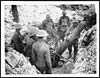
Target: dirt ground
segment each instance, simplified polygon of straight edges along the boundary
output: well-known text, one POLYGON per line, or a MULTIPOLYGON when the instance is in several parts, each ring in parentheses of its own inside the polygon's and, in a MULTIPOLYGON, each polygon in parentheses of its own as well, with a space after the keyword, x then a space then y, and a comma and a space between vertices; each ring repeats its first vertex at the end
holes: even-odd
POLYGON ((53 68, 52 71, 53 74, 71 74, 74 66, 74 63, 72 62, 68 62, 61 67, 53 68))
MULTIPOLYGON (((74 64, 73 59, 70 59, 60 67, 54 68, 52 68, 52 73, 55 74, 71 74, 74 67, 74 64)), ((63 57, 68 58, 68 54, 69 56, 68 51, 66 48, 66 50, 62 55, 63 57)), ((72 52, 73 54, 73 51, 72 52)))

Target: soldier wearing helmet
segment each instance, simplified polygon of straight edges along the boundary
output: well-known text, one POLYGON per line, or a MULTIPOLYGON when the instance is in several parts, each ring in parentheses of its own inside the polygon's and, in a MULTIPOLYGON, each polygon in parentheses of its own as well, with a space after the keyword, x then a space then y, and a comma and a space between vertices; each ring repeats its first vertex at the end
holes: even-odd
POLYGON ((35 41, 36 43, 36 34, 39 30, 37 27, 31 26, 28 28, 28 34, 25 38, 26 47, 25 50, 25 56, 29 58, 29 59, 32 64, 32 59, 30 57, 32 49, 32 43, 33 45, 35 41))
POLYGON ((63 11, 62 12, 63 17, 62 15, 59 20, 59 24, 58 31, 61 39, 64 41, 65 33, 69 27, 70 25, 70 20, 68 16, 66 16, 66 11, 65 10, 63 11))
POLYGON ((13 38, 11 43, 12 43, 14 49, 19 52, 22 53, 24 53, 24 50, 23 50, 25 46, 22 41, 24 38, 20 33, 20 31, 22 27, 22 25, 18 23, 16 23, 15 22, 14 27, 16 31, 14 34, 13 38))
POLYGON ((46 30, 49 35, 49 37, 54 37, 53 33, 54 34, 55 33, 54 30, 55 32, 54 27, 54 23, 49 14, 47 14, 46 17, 45 21, 44 19, 41 26, 41 29, 46 30))
POLYGON ((46 17, 45 21, 44 19, 41 26, 41 29, 46 30, 48 32, 50 32, 50 28, 51 30, 54 26, 54 23, 49 14, 47 14, 46 17))
POLYGON ((49 47, 46 43, 45 41, 47 37, 49 34, 44 30, 39 30, 39 31, 36 35, 38 38, 36 42, 32 45, 32 49, 31 58, 33 59, 33 63, 34 62, 36 67, 42 74, 46 73, 47 74, 51 74, 51 66, 52 68, 51 64, 51 60, 49 47))

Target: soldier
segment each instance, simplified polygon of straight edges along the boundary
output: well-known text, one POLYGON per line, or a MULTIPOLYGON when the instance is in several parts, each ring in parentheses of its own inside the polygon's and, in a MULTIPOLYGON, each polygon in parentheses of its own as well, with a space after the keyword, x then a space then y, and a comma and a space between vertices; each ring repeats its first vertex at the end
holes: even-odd
MULTIPOLYGON (((73 58, 74 62, 75 62, 78 49, 78 38, 81 36, 76 36, 73 43, 71 43, 73 44, 68 47, 69 53, 69 57, 67 58, 71 58, 72 56, 72 45, 74 49, 74 57, 73 58)), ((66 32, 65 34, 66 38, 72 33, 74 33, 72 31, 77 27, 78 23, 78 21, 74 20, 73 20, 72 24, 66 32)))
POLYGON ((52 27, 54 30, 54 23, 49 14, 48 15, 47 13, 46 18, 42 23, 42 25, 41 29, 46 30, 49 34, 51 29, 52 31, 52 27))
POLYGON ((32 46, 32 51, 31 56, 33 57, 33 61, 35 64, 35 65, 39 71, 43 74, 45 72, 47 74, 51 74, 51 66, 52 68, 51 63, 51 59, 49 47, 45 42, 46 38, 47 38, 48 34, 45 30, 40 30, 36 35, 38 38, 37 42, 35 42, 32 46))
POLYGON ((48 15, 47 13, 46 18, 42 23, 41 29, 46 30, 49 35, 47 38, 47 42, 52 38, 54 38, 56 42, 55 45, 56 48, 57 46, 57 42, 58 44, 59 37, 56 30, 54 26, 54 23, 49 14, 48 15))
POLYGON ((32 64, 32 59, 30 58, 32 49, 32 45, 35 41, 36 43, 36 33, 40 30, 36 27, 31 27, 27 30, 29 30, 28 34, 25 38, 26 47, 25 50, 25 56, 29 58, 29 59, 32 64))
POLYGON ((66 16, 66 14, 65 10, 61 13, 64 15, 60 17, 59 21, 59 25, 58 30, 60 36, 60 40, 61 38, 63 42, 64 41, 65 33, 70 25, 70 20, 68 16, 66 16))
POLYGON ((46 30, 50 37, 55 37, 56 32, 54 31, 56 31, 54 25, 54 23, 49 14, 48 15, 47 13, 46 18, 42 23, 42 25, 41 29, 46 30))
POLYGON ((22 27, 19 23, 16 23, 14 26, 16 30, 16 32, 15 32, 12 40, 13 46, 14 49, 19 52, 24 54, 24 48, 25 46, 22 41, 24 38, 20 33, 20 31, 22 27))

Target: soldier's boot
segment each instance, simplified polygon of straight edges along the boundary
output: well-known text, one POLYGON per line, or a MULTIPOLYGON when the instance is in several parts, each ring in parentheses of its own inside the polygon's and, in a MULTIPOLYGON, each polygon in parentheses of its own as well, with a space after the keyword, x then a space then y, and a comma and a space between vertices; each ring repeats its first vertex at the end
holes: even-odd
POLYGON ((72 57, 72 45, 68 47, 69 52, 69 56, 68 59, 72 57))
POLYGON ((78 43, 77 43, 73 45, 74 49, 74 54, 73 61, 76 62, 76 58, 78 50, 78 43))
POLYGON ((76 57, 77 53, 75 51, 74 54, 73 61, 76 62, 76 57))

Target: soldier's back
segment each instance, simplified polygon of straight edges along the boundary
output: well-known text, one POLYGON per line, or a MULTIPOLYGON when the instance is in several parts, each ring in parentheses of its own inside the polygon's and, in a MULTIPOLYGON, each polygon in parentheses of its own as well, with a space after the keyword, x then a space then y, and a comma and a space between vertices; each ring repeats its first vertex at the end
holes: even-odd
POLYGON ((45 68, 46 64, 45 66, 45 51, 48 51, 48 47, 49 48, 47 44, 45 42, 41 41, 38 41, 34 43, 32 47, 34 50, 36 54, 36 60, 37 58, 36 62, 36 66, 43 68, 45 68))

